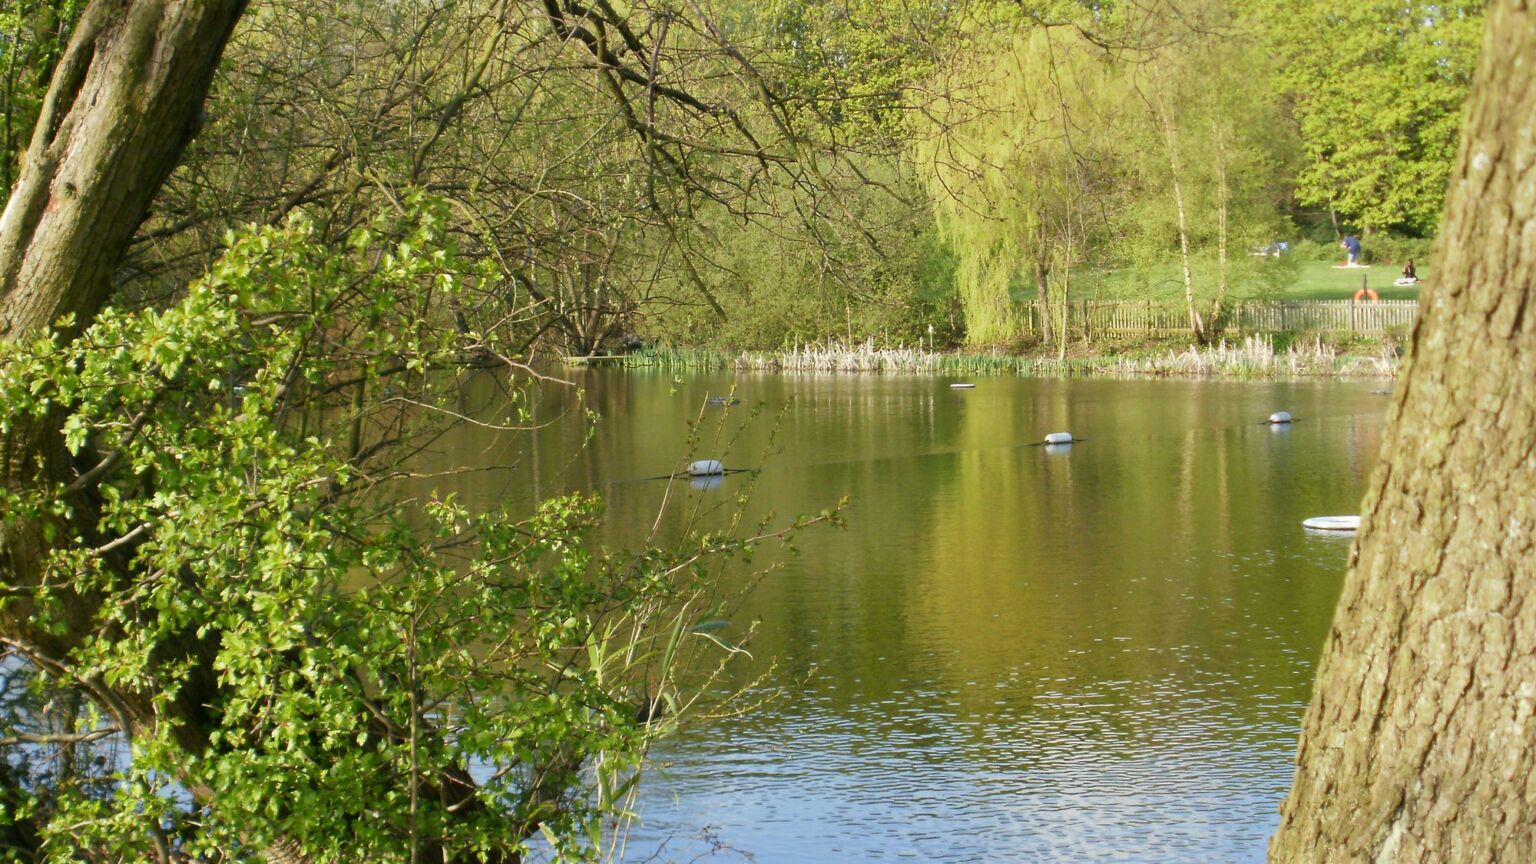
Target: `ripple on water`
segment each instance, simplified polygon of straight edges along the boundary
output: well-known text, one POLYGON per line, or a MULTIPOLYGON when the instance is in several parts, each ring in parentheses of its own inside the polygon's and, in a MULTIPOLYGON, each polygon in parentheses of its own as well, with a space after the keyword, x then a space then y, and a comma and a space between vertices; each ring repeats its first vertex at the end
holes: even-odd
MULTIPOLYGON (((1224 861, 1260 860, 1276 802, 1289 779, 1289 761, 1271 746, 1271 738, 1293 734, 1296 703, 1270 703, 1247 721, 1251 742, 1233 744, 1228 704, 1219 695, 1227 683, 1214 676, 1193 686, 1186 680, 1100 682, 1093 689, 1043 691, 1028 712, 984 723, 932 706, 946 704, 935 692, 901 694, 847 713, 830 714, 809 700, 770 729, 744 724, 730 726, 725 740, 674 741, 657 756, 709 767, 707 773, 671 774, 655 784, 693 807, 704 801, 707 811, 675 814, 716 824, 748 849, 772 848, 767 859, 792 861, 889 860, 908 856, 937 861, 1017 860, 1171 861, 1189 855, 1224 861)), ((670 819, 653 804, 636 839, 665 836, 670 819)))
MULTIPOLYGON (((691 840, 704 825, 760 862, 931 861, 1258 862, 1288 780, 1298 722, 1338 588, 1349 539, 1306 535, 1299 522, 1310 515, 1354 512, 1377 449, 1383 410, 1367 383, 1051 382, 998 378, 960 401, 923 378, 765 377, 749 379, 753 397, 786 408, 781 427, 748 426, 735 441, 745 459, 782 448, 778 462, 754 477, 754 512, 813 513, 845 493, 854 501, 848 532, 809 532, 800 543, 804 554, 761 583, 743 611, 763 622, 744 681, 778 661, 775 682, 810 681, 768 709, 689 732, 656 747, 627 861, 649 861, 660 843, 672 841, 661 860, 687 861, 708 846, 691 840), (1051 458, 1020 443, 1040 430, 1070 428, 1090 441, 1051 458), (1311 420, 1277 436, 1255 423, 1278 406, 1311 420)), ((666 377, 609 379, 597 372, 588 378, 605 419, 592 440, 577 436, 541 464, 574 463, 576 476, 645 476, 678 459, 694 416, 666 377)), ((655 498, 642 483, 611 487, 607 510, 616 549, 655 525, 655 498)), ((723 393, 730 380, 688 382, 723 393)))

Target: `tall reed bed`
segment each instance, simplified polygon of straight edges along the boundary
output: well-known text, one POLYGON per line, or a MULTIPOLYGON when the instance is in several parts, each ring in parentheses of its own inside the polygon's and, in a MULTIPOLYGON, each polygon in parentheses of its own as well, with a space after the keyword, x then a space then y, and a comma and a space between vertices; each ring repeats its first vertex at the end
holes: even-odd
POLYGON ((930 374, 960 376, 1017 375, 1048 377, 1083 376, 1141 377, 1160 376, 1249 378, 1329 376, 1346 377, 1379 377, 1396 375, 1399 358, 1385 346, 1372 355, 1344 354, 1319 340, 1278 350, 1268 336, 1249 336, 1241 342, 1158 352, 1064 358, 990 354, 938 353, 915 347, 877 347, 873 341, 851 344, 806 345, 775 352, 743 352, 736 355, 706 350, 651 349, 626 356, 621 365, 683 370, 728 369, 801 373, 871 373, 930 374))
POLYGON ((1382 346, 1373 354, 1341 354, 1337 349, 1318 340, 1293 345, 1283 351, 1276 349, 1272 340, 1264 336, 1249 336, 1240 343, 1221 343, 1201 349, 1192 347, 1182 351, 1169 351, 1144 357, 1107 358, 1103 373, 1115 375, 1164 375, 1196 377, 1296 377, 1322 376, 1353 377, 1380 377, 1396 375, 1400 359, 1390 347, 1382 346))

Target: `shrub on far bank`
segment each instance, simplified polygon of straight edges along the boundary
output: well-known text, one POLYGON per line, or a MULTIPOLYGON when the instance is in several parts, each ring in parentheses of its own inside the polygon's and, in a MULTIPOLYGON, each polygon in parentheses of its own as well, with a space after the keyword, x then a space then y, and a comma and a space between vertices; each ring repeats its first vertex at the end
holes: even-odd
MULTIPOLYGON (((1387 234, 1375 234, 1368 237, 1361 237, 1363 263, 1400 264, 1411 257, 1421 268, 1429 262, 1433 239, 1409 237, 1387 234)), ((1336 243, 1320 242, 1302 238, 1291 245, 1290 254, 1303 261, 1342 262, 1346 256, 1345 250, 1336 243)))
POLYGON ((1377 235, 1362 241, 1362 252, 1366 263, 1382 263, 1399 265, 1409 259, 1414 260, 1417 266, 1422 267, 1428 264, 1433 246, 1433 238, 1415 238, 1390 235, 1377 235))
POLYGON ((1342 260, 1344 252, 1337 243, 1320 242, 1309 239, 1302 239, 1292 243, 1289 254, 1298 260, 1307 261, 1318 261, 1325 262, 1342 260))

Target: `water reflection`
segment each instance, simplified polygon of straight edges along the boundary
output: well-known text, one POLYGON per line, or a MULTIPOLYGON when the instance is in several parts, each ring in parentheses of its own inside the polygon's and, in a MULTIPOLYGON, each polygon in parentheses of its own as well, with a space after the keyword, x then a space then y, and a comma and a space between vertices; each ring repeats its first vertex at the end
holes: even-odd
MULTIPOLYGON (((760 474, 709 478, 663 525, 725 509, 749 486, 751 514, 813 512, 851 494, 850 531, 805 534, 801 551, 752 594, 738 619, 763 622, 741 682, 776 664, 776 681, 808 681, 767 711, 716 723, 667 742, 657 754, 630 849, 636 862, 670 839, 668 858, 690 859, 689 836, 712 824, 723 842, 769 862, 869 860, 1258 861, 1289 775, 1295 730, 1338 587, 1349 542, 1301 531, 1306 516, 1354 512, 1377 449, 1386 405, 1365 384, 980 380, 974 390, 952 390, 943 378, 704 376, 688 379, 592 370, 578 381, 600 418, 587 439, 573 388, 543 388, 530 408, 540 428, 531 435, 462 428, 441 443, 442 460, 468 455, 518 470, 478 475, 458 490, 472 502, 523 504, 562 491, 595 489, 608 499, 607 544, 634 543, 654 523, 667 475, 696 457, 764 468, 760 474), (1034 445, 1062 428, 1083 440, 1054 448, 1034 445), (1304 421, 1271 427, 1264 419, 1282 407, 1304 421), (741 396, 742 405, 703 407, 708 394, 741 396)), ((477 411, 495 413, 500 396, 486 385, 477 411)))

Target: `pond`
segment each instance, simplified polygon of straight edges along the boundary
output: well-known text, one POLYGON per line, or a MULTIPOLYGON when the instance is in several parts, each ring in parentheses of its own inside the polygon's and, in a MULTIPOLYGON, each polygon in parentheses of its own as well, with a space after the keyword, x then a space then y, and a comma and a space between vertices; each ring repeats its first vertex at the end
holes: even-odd
POLYGON ((850 496, 847 531, 810 529, 749 596, 722 636, 735 639, 755 619, 759 631, 733 673, 783 691, 762 709, 691 728, 654 751, 625 860, 686 860, 719 847, 708 860, 807 862, 862 860, 1260 861, 1290 775, 1296 732, 1341 581, 1350 538, 1304 531, 1307 516, 1355 513, 1385 425, 1385 382, 1263 382, 978 379, 968 391, 941 377, 674 375, 597 369, 577 373, 587 406, 602 415, 584 447, 572 388, 547 387, 534 412, 544 427, 534 436, 460 430, 447 446, 516 470, 482 475, 462 491, 483 504, 592 488, 608 500, 607 544, 634 544, 653 524, 666 482, 643 479, 673 470, 690 456, 761 469, 685 495, 684 504, 726 511, 749 485, 752 513, 809 514, 850 496), (1049 432, 1067 430, 1084 440, 1061 451, 1032 445, 1049 432), (705 397, 734 389, 742 405, 708 408, 705 397), (1299 418, 1287 428, 1262 423, 1278 409, 1299 418), (689 451, 689 419, 704 443, 689 451))

